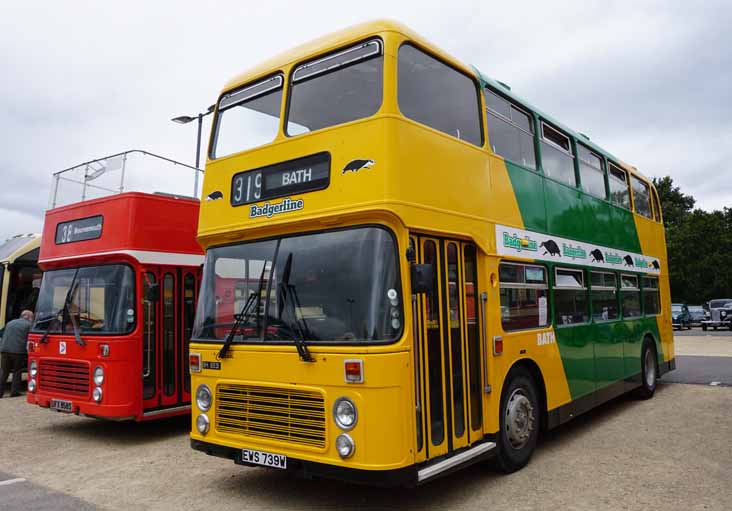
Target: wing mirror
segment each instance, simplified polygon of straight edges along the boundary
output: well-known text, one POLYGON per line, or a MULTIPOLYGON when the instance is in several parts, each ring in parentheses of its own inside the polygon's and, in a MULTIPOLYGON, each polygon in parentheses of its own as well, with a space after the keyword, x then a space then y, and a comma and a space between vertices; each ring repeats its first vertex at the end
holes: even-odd
POLYGON ((159 283, 149 283, 146 288, 144 297, 146 301, 151 302, 156 302, 160 300, 160 287, 159 283))
POLYGON ((431 264, 418 264, 414 263, 410 265, 411 273, 411 286, 413 294, 430 293, 433 291, 434 274, 434 266, 431 264))

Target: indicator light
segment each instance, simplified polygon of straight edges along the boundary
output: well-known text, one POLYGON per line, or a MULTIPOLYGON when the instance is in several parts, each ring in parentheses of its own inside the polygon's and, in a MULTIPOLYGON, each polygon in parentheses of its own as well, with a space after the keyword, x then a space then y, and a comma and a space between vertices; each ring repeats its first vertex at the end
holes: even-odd
POLYGON ((493 351, 494 355, 499 355, 503 353, 503 340, 502 336, 497 336, 493 337, 493 351))
POLYGON ((359 359, 350 359, 344 361, 345 375, 345 381, 348 383, 363 383, 364 379, 363 370, 363 361, 359 359))
POLYGON ((189 358, 189 365, 191 373, 196 373, 201 372, 201 355, 197 353, 190 353, 189 358))

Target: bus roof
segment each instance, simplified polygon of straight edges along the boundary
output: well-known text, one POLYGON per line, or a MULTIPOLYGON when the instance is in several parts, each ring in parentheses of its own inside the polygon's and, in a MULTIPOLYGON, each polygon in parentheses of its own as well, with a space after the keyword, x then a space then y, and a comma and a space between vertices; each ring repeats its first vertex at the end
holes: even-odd
POLYGON ((4 243, 0 244, 0 264, 13 263, 16 259, 33 250, 40 247, 41 239, 41 234, 31 233, 29 234, 20 234, 7 239, 4 243))
POLYGON ((435 45, 418 34, 402 23, 387 19, 378 19, 372 21, 361 23, 326 35, 293 48, 262 62, 256 66, 238 75, 226 83, 222 93, 254 80, 265 76, 294 63, 309 59, 314 56, 360 40, 372 34, 387 32, 397 32, 412 41, 429 49, 438 56, 449 61, 470 75, 475 75, 475 70, 458 59, 441 50, 435 45))

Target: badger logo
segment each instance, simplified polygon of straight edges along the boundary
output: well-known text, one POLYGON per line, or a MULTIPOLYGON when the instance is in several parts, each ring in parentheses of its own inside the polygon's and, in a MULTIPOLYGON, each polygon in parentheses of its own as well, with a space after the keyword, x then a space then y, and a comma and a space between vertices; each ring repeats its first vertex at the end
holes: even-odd
POLYGON ((595 249, 591 251, 590 250, 590 254, 593 262, 604 262, 604 257, 602 251, 599 249, 595 249))
POLYGON ((558 244, 553 240, 548 240, 540 244, 540 248, 541 247, 545 248, 545 251, 543 255, 549 254, 552 256, 556 255, 560 255, 560 250, 558 244))
POLYGON ((625 265, 628 266, 633 266, 633 260, 631 256, 627 255, 622 259, 625 261, 625 265))
POLYGON ((223 199, 223 193, 220 191, 215 191, 211 193, 206 197, 206 201, 213 201, 223 199))
POLYGON ((374 160, 370 160, 358 159, 359 160, 354 160, 350 162, 342 169, 342 175, 349 171, 357 172, 363 169, 367 169, 371 168, 374 164, 374 160))
POLYGON ((653 260, 651 264, 649 265, 652 266, 654 269, 659 270, 660 270, 660 266, 658 260, 653 260))

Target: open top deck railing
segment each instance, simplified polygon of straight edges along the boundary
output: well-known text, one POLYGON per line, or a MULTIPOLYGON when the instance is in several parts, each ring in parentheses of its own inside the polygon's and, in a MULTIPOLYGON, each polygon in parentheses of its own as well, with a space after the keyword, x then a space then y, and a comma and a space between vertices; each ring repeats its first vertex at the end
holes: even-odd
POLYGON ((74 203, 132 191, 151 193, 162 193, 198 199, 201 169, 158 155, 141 150, 130 150, 88 161, 53 173, 53 179, 49 202, 50 209, 74 203))

